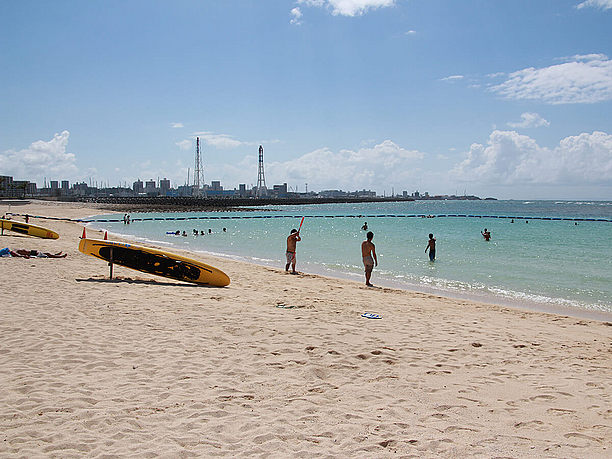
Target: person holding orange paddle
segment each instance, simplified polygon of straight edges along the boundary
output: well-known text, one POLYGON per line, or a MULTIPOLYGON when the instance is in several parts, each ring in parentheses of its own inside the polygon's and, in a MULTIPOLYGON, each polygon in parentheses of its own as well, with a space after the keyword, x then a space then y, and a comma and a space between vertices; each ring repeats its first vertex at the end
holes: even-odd
POLYGON ((303 216, 298 230, 292 229, 290 234, 287 238, 286 261, 285 271, 289 271, 290 264, 292 268, 291 274, 297 274, 297 271, 295 270, 296 260, 296 248, 297 242, 301 241, 300 235, 300 231, 304 220, 303 216))

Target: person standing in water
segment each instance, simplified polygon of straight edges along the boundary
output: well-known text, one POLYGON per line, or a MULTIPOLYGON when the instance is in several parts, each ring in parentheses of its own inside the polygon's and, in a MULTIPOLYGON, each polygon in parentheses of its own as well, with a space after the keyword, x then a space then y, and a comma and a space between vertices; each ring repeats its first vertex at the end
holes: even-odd
POLYGON ((292 266, 291 274, 297 274, 295 269, 296 261, 296 248, 297 242, 301 241, 301 239, 298 230, 292 229, 290 234, 287 238, 286 260, 286 264, 285 271, 289 272, 289 266, 292 266))
POLYGON ((485 240, 485 241, 489 241, 491 237, 491 233, 485 227, 484 231, 481 231, 481 233, 483 236, 485 240))
POLYGON ((435 249, 436 239, 434 238, 432 233, 429 234, 429 239, 428 244, 425 250, 425 254, 429 249, 429 258, 432 263, 435 259, 435 249))
POLYGON ((370 282, 373 267, 377 266, 377 258, 375 250, 375 246, 372 241, 374 235, 371 231, 367 233, 367 240, 362 242, 361 248, 362 254, 362 258, 365 269, 365 280, 366 286, 372 287, 373 286, 370 282))

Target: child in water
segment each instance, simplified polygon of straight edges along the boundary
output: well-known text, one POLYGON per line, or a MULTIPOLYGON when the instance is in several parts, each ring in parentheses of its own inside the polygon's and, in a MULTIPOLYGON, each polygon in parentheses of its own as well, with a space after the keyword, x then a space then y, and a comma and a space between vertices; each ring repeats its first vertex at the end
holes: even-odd
POLYGON ((432 263, 435 259, 435 247, 436 239, 434 238, 432 233, 429 234, 429 239, 428 244, 425 250, 426 254, 429 249, 429 258, 432 263))

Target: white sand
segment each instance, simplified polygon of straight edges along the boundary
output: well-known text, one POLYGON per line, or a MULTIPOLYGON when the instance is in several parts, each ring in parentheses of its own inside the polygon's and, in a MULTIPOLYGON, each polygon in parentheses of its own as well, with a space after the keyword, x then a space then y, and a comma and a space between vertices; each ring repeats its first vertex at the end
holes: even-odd
MULTIPOLYGON (((116 280, 109 281, 106 263, 78 252, 79 224, 31 219, 32 223, 58 230, 60 240, 43 240, 6 232, 0 239, 0 246, 69 253, 66 259, 0 258, 0 281, 4 298, 0 318, 0 451, 2 457, 96 457, 100 456, 229 457, 611 457, 612 421, 612 327, 607 323, 519 310, 390 289, 369 289, 353 282, 310 275, 290 276, 279 270, 191 254, 227 272, 233 284, 222 289, 193 286, 115 266, 116 280), (383 320, 369 320, 359 316, 367 310, 383 315, 383 320)), ((100 211, 71 204, 34 203, 11 211, 50 216, 83 217, 100 211)), ((0 202, 0 215, 9 209, 0 202)))

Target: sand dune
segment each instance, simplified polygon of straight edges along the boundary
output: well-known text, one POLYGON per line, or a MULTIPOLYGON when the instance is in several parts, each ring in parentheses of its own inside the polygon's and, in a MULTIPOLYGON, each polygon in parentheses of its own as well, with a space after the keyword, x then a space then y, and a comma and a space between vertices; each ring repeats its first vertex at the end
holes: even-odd
MULTIPOLYGON (((0 239, 0 246, 69 253, 66 259, 0 258, 0 279, 4 296, 0 319, 0 455, 7 457, 96 457, 100 456, 229 457, 610 457, 612 432, 611 349, 612 327, 608 323, 513 309, 390 289, 370 289, 353 282, 306 274, 291 276, 278 269, 192 255, 227 272, 233 284, 223 289, 196 286, 115 267, 116 279, 109 280, 106 264, 77 251, 82 228, 75 223, 32 220, 60 232, 60 240, 42 240, 6 232, 0 239), (365 311, 380 313, 382 321, 360 317, 365 311)), ((11 211, 50 216, 81 217, 99 212, 95 209, 68 204, 34 203, 11 211)), ((0 203, 0 214, 9 210, 0 203)))

